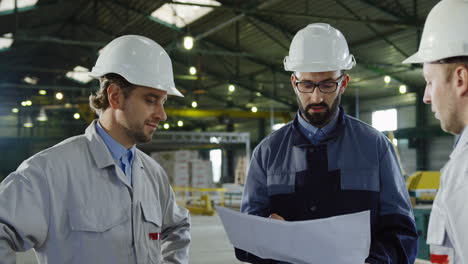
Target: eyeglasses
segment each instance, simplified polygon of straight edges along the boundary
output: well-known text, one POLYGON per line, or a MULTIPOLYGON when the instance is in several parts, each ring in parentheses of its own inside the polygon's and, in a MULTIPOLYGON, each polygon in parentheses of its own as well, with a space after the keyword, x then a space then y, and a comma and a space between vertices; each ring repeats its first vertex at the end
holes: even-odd
POLYGON ((314 92, 316 87, 318 87, 320 92, 325 93, 332 93, 336 91, 338 87, 338 85, 342 82, 343 78, 346 75, 342 74, 336 81, 328 81, 316 83, 308 81, 295 81, 296 88, 301 92, 304 93, 312 93, 314 92))

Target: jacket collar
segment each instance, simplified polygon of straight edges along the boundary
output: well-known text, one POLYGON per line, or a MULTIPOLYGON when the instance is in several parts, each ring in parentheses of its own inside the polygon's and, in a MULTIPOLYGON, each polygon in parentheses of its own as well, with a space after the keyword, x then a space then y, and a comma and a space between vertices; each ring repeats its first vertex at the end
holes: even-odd
POLYGON ((95 120, 85 129, 85 136, 87 140, 91 156, 95 162, 98 168, 104 168, 115 164, 112 156, 109 150, 103 140, 99 135, 96 130, 96 126, 97 120, 95 120))
POLYGON ((450 155, 450 158, 453 158, 461 152, 467 147, 468 143, 468 126, 466 126, 460 135, 456 145, 454 149, 450 155))
MULTIPOLYGON (((340 106, 338 118, 335 125, 334 129, 328 132, 325 137, 322 141, 322 143, 326 143, 336 138, 341 134, 345 127, 346 115, 343 108, 340 106)), ((292 124, 292 135, 293 133, 292 142, 293 146, 301 147, 304 146, 309 146, 313 145, 300 131, 298 118, 299 117, 297 112, 292 124)))

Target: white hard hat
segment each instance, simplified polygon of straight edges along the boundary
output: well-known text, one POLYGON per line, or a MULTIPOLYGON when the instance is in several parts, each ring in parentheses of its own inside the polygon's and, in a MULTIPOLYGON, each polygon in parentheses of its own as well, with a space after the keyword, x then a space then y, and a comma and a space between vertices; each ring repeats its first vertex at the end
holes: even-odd
POLYGON ((340 31, 328 24, 322 23, 314 23, 307 26, 297 32, 292 41, 290 46, 289 55, 284 58, 284 66, 286 71, 311 72, 319 72, 341 70, 350 70, 356 63, 354 57, 349 52, 348 46, 345 38, 340 31))
POLYGON ((146 37, 135 35, 126 35, 115 39, 105 46, 97 60, 95 65, 89 75, 95 78, 99 78, 107 74, 112 73, 119 74, 132 84, 154 88, 166 91, 170 95, 183 96, 175 87, 171 60, 165 50, 156 42, 146 37))
POLYGON ((426 20, 419 48, 417 52, 402 62, 404 63, 420 63, 437 61, 446 58, 460 56, 468 56, 468 0, 442 0, 431 10, 426 20))

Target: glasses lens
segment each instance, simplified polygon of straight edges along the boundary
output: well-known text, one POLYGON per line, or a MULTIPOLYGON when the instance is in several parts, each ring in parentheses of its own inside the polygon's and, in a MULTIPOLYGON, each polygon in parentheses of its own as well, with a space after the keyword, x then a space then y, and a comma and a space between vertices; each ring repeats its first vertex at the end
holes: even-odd
POLYGON ((299 82, 298 85, 298 89, 302 92, 310 92, 315 88, 315 84, 311 82, 299 82))
POLYGON ((320 91, 327 93, 334 92, 337 86, 337 83, 335 82, 322 82, 324 83, 320 83, 319 86, 320 91))

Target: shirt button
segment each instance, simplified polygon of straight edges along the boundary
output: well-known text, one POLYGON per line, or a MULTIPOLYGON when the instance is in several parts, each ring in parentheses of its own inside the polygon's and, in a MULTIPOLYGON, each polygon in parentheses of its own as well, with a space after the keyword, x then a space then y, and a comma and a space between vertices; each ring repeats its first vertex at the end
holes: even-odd
POLYGON ((317 210, 317 206, 313 205, 315 206, 311 206, 310 208, 310 211, 315 212, 317 210))

